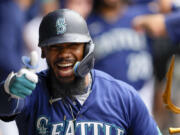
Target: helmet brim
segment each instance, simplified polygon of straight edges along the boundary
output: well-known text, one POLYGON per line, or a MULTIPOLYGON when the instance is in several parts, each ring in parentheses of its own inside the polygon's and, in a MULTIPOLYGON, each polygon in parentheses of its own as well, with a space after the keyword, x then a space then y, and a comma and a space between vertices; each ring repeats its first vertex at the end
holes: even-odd
POLYGON ((63 34, 65 35, 61 35, 50 38, 47 40, 43 41, 38 44, 39 47, 43 47, 48 46, 59 44, 68 43, 87 43, 91 41, 90 37, 85 35, 77 34, 63 34))

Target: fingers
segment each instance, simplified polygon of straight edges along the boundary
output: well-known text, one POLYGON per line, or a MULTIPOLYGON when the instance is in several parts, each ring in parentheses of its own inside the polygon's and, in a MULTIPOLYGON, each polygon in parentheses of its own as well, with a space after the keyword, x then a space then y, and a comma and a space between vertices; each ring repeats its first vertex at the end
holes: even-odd
POLYGON ((39 82, 38 81, 38 76, 36 74, 29 70, 25 68, 22 68, 17 74, 18 77, 21 77, 24 73, 26 77, 26 78, 31 81, 35 83, 39 82))
POLYGON ((10 93, 21 98, 25 98, 27 96, 31 95, 36 86, 36 83, 32 82, 32 81, 27 79, 26 75, 25 74, 20 77, 15 76, 14 79, 13 78, 11 84, 9 88, 10 89, 10 93))
POLYGON ((14 81, 17 81, 14 83, 20 84, 24 87, 29 88, 27 89, 32 89, 33 90, 36 86, 36 84, 31 81, 26 79, 24 74, 22 77, 18 78, 14 81))

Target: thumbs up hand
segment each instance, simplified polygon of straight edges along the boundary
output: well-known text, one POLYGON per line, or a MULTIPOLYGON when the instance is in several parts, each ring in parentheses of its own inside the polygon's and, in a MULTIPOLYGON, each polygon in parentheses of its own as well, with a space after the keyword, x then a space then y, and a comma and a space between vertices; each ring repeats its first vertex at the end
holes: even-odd
POLYGON ((31 52, 30 58, 26 56, 23 56, 22 58, 23 64, 24 62, 25 67, 19 70, 20 71, 16 73, 12 72, 10 73, 5 81, 4 88, 6 92, 7 93, 11 95, 11 97, 16 98, 25 98, 27 96, 31 95, 33 91, 36 87, 36 85, 38 81, 38 77, 35 73, 35 69, 37 68, 38 58, 37 52, 33 51, 34 52, 31 52))

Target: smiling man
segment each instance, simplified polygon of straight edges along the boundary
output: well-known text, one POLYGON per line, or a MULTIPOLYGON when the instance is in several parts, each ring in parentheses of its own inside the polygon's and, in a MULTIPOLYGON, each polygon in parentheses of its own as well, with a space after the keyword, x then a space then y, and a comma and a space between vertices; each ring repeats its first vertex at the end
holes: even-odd
POLYGON ((41 23, 39 31, 39 46, 42 50, 42 57, 46 59, 49 67, 48 70, 35 74, 32 69, 37 67, 35 63, 36 60, 34 55, 31 55, 31 59, 23 58, 23 61, 27 68, 23 68, 17 73, 11 73, 4 82, 1 83, 0 88, 0 115, 3 120, 4 117, 16 120, 20 135, 158 135, 158 128, 155 122, 149 114, 143 102, 133 88, 129 85, 121 81, 115 79, 106 73, 93 69, 94 61, 94 45, 89 34, 85 20, 78 14, 71 10, 65 9, 61 9, 50 13, 44 17, 41 23))
POLYGON ((64 97, 68 96, 72 97, 74 95, 83 94, 84 90, 87 86, 89 82, 88 81, 88 80, 89 76, 85 77, 86 78, 82 77, 75 76, 74 72, 74 68, 75 64, 78 64, 83 58, 84 47, 87 46, 83 43, 65 43, 63 44, 59 44, 46 47, 43 47, 42 50, 44 57, 46 57, 46 59, 50 69, 50 77, 49 82, 51 82, 52 86, 54 86, 53 90, 51 92, 54 98, 55 97, 64 97), (85 82, 85 78, 87 81, 88 82, 85 82))

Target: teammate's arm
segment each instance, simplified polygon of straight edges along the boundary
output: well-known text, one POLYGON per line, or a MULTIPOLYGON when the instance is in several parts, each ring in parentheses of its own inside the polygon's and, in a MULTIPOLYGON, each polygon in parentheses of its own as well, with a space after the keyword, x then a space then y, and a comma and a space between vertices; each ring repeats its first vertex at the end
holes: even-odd
POLYGON ((133 27, 138 31, 144 31, 144 30, 154 37, 158 37, 169 36, 171 40, 175 43, 179 43, 180 41, 180 11, 178 11, 167 15, 159 14, 149 15, 145 15, 136 17, 133 21, 133 27))

